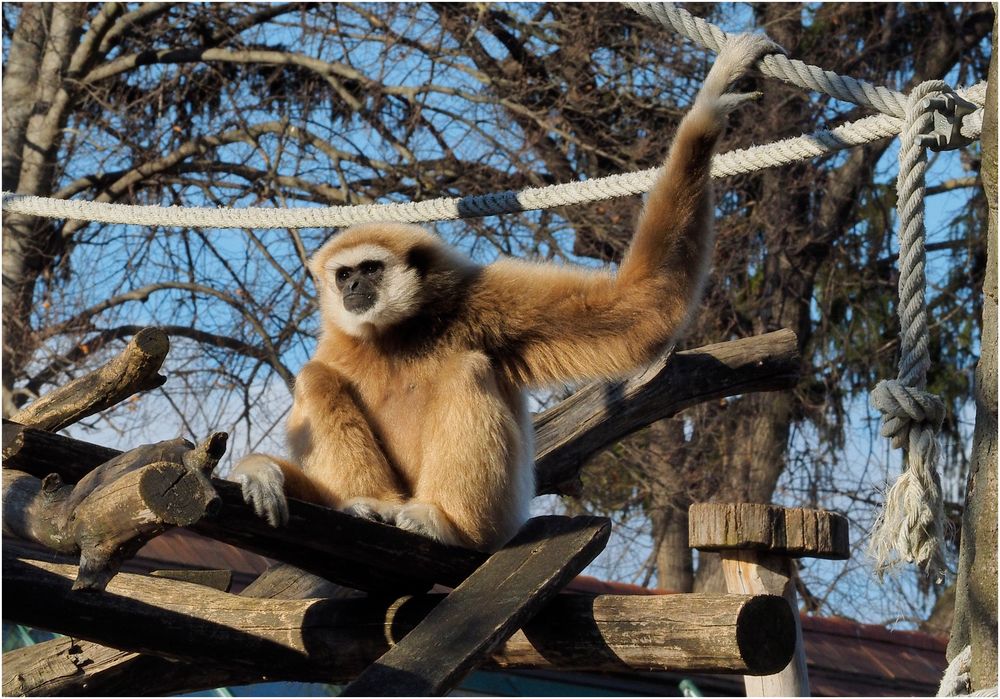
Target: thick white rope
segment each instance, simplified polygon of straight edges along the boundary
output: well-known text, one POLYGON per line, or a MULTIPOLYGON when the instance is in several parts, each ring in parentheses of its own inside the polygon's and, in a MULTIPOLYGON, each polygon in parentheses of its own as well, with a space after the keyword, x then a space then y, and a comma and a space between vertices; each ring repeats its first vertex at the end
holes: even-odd
MULTIPOLYGON (((880 112, 902 118, 905 114, 906 96, 898 92, 860 80, 843 76, 797 60, 792 60, 781 54, 769 54, 758 62, 757 67, 764 74, 808 89, 825 93, 839 99, 874 108, 880 112)), ((627 7, 689 38, 717 53, 728 40, 728 34, 718 27, 668 2, 641 3, 637 2, 623 2, 627 7)))
MULTIPOLYGON (((571 183, 460 198, 441 198, 419 202, 329 207, 270 208, 262 207, 225 208, 193 207, 167 207, 56 199, 3 192, 2 207, 5 212, 63 219, 134 225, 216 228, 336 228, 369 221, 422 222, 466 218, 549 208, 643 193, 650 190, 659 168, 571 183)), ((897 135, 902 129, 902 119, 884 115, 874 115, 838 127, 751 148, 731 151, 714 157, 711 176, 721 177, 750 172, 812 158, 897 135)), ((960 92, 967 99, 981 105, 985 98, 985 84, 960 92)))
POLYGON ((941 80, 931 80, 918 85, 908 96, 906 126, 901 136, 897 190, 899 226, 899 313, 901 353, 897 379, 879 382, 871 393, 871 402, 883 415, 881 434, 892 441, 893 447, 904 449, 904 471, 886 494, 886 503, 873 528, 869 549, 874 558, 879 577, 899 564, 902 559, 916 563, 928 574, 941 581, 946 571, 943 554, 943 501, 936 466, 938 453, 937 436, 944 418, 944 405, 940 398, 925 391, 927 370, 930 366, 925 284, 924 180, 927 166, 926 150, 920 138, 934 129, 934 110, 927 102, 928 97, 950 92, 949 86, 941 80))
MULTIPOLYGON (((822 92, 841 100, 872 108, 884 114, 902 119, 905 115, 907 96, 900 92, 847 76, 796 60, 790 59, 780 53, 772 53, 763 57, 756 65, 763 75, 815 91, 822 92)), ((695 16, 670 2, 623 2, 622 4, 638 13, 663 25, 717 53, 728 40, 729 35, 719 27, 695 16)), ((976 138, 982 130, 982 109, 964 118, 961 133, 968 138, 976 138)), ((982 82, 968 90, 968 95, 959 89, 958 93, 981 107, 985 100, 986 83, 982 82)))
POLYGON ((947 667, 941 682, 936 696, 941 697, 967 696, 976 697, 998 697, 998 690, 996 686, 971 692, 972 650, 971 645, 967 645, 963 650, 954 657, 947 667))

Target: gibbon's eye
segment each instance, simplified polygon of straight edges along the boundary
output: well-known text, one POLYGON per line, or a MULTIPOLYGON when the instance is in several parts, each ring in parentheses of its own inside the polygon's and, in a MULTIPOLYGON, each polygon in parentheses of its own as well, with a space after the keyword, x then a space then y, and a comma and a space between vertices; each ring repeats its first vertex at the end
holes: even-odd
POLYGON ((341 282, 345 282, 349 278, 351 274, 351 267, 340 267, 336 272, 335 276, 337 281, 341 282))
POLYGON ((359 269, 362 274, 366 276, 370 276, 378 273, 383 269, 384 265, 381 261, 373 260, 367 260, 369 261, 364 261, 359 265, 359 269))

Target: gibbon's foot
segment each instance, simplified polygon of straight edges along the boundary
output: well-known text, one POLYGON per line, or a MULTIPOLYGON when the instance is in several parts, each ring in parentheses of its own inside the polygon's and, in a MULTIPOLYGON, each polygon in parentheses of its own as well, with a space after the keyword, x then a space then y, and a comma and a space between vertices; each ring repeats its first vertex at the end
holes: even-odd
POLYGON ((256 514, 267 520, 271 526, 276 527, 287 524, 289 517, 288 505, 284 490, 284 476, 279 466, 266 455, 252 454, 240 460, 234 468, 231 479, 241 485, 244 500, 253 507, 256 514))
POLYGON ((340 511, 347 514, 376 522, 390 525, 395 524, 396 517, 401 505, 394 503, 389 503, 366 497, 356 497, 347 501, 340 511))
POLYGON ((461 545, 461 541, 454 529, 438 506, 433 504, 416 501, 412 501, 401 506, 395 517, 395 525, 401 529, 416 533, 449 545, 461 545))

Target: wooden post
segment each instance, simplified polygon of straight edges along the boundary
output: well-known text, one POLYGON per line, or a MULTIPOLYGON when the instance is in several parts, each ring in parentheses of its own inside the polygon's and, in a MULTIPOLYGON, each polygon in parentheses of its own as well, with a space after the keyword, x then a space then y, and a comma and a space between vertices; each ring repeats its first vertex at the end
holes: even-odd
POLYGON ((784 597, 793 611, 796 645, 792 659, 784 669, 773 675, 756 677, 744 676, 747 696, 811 696, 794 582, 795 571, 792 558, 806 556, 845 560, 849 555, 848 524, 842 515, 822 511, 754 504, 724 504, 708 503, 692 505, 689 511, 689 545, 700 550, 720 551, 728 592, 744 594, 772 594, 784 597))

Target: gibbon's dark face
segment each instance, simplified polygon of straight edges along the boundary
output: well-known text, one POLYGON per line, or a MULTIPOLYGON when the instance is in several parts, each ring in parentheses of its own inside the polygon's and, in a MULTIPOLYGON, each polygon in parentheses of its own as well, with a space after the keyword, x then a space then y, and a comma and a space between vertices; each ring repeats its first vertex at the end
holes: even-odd
POLYGON ((335 285, 341 294, 345 310, 355 314, 362 314, 371 309, 377 302, 386 266, 382 260, 369 259, 361 261, 357 266, 342 266, 336 269, 334 277, 335 285))
POLYGON ((348 334, 362 338, 372 329, 389 327, 412 315, 420 303, 422 282, 419 273, 393 252, 382 246, 370 243, 362 243, 337 250, 321 263, 321 304, 325 317, 348 334))

